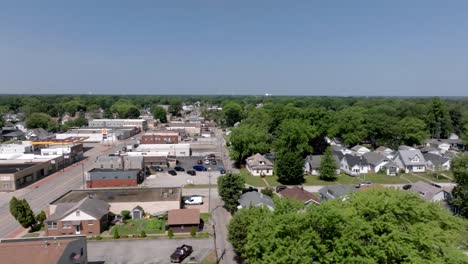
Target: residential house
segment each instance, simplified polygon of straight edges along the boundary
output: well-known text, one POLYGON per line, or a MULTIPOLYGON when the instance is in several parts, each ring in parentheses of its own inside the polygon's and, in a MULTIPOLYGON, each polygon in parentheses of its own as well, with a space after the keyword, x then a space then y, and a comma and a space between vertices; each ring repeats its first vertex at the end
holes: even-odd
POLYGON ((131 169, 127 170, 117 169, 105 169, 95 168, 90 171, 86 173, 86 184, 87 188, 92 188, 115 187, 123 187, 136 186, 144 180, 144 174, 138 169, 131 169))
POLYGON ((328 200, 340 198, 346 199, 349 193, 356 190, 355 186, 349 185, 344 185, 339 184, 335 185, 329 185, 325 186, 319 190, 319 193, 321 202, 328 200))
POLYGON ((115 215, 119 215, 124 210, 131 211, 139 205, 145 213, 151 215, 158 215, 173 209, 180 209, 182 204, 182 189, 179 187, 156 187, 152 188, 132 187, 127 187, 125 188, 103 188, 71 190, 67 192, 49 204, 49 208, 52 208, 61 203, 76 203, 87 197, 92 197, 107 202, 110 206, 110 212, 115 215))
POLYGON ((23 132, 27 132, 27 130, 25 122, 19 122, 15 124, 15 128, 23 132))
POLYGON ((190 232, 194 227, 196 231, 200 231, 201 227, 200 214, 200 209, 172 209, 174 210, 169 210, 168 215, 167 227, 171 229, 175 233, 186 233, 190 232))
POLYGON ((391 176, 395 176, 399 173, 399 169, 396 163, 392 161, 388 161, 384 166, 383 164, 382 169, 384 169, 387 175, 391 176))
POLYGON ((238 209, 247 208, 253 206, 253 207, 262 206, 269 209, 270 211, 274 211, 274 204, 272 199, 268 196, 258 192, 249 192, 242 194, 241 199, 240 197, 238 209))
POLYGON ((451 198, 450 197, 450 193, 445 190, 441 188, 436 187, 428 183, 420 181, 417 182, 412 184, 410 189, 408 191, 414 192, 418 194, 424 199, 428 201, 435 202, 441 202, 446 201, 451 198))
POLYGON ((300 187, 295 186, 291 188, 287 188, 283 190, 278 193, 279 196, 287 199, 291 199, 299 201, 305 204, 305 205, 312 204, 320 204, 320 198, 309 192, 300 187))
POLYGON ((442 154, 441 150, 435 147, 431 146, 426 146, 420 149, 420 150, 423 154, 428 153, 430 153, 438 155, 442 155, 442 154))
POLYGON ((437 148, 442 152, 440 153, 444 153, 447 151, 451 148, 451 144, 445 139, 429 139, 425 141, 426 146, 431 146, 437 148))
POLYGON ((384 146, 381 146, 376 149, 375 148, 375 152, 377 152, 385 156, 392 155, 394 151, 393 150, 389 148, 384 146))
POLYGON ((342 138, 334 137, 335 138, 330 138, 326 136, 325 138, 324 138, 327 143, 328 144, 332 146, 341 146, 343 143, 344 142, 342 138))
POLYGON ((56 137, 53 135, 55 134, 50 133, 46 130, 42 128, 37 128, 33 129, 28 129, 25 135, 26 139, 29 140, 33 141, 34 140, 43 140, 56 137))
POLYGON ((443 157, 444 156, 428 153, 423 154, 423 155, 426 161, 427 167, 426 165, 427 170, 432 171, 438 171, 449 170, 451 162, 449 158, 443 157))
POLYGON ((73 203, 57 203, 55 207, 50 207, 47 213, 46 226, 46 235, 49 236, 70 235, 74 234, 93 235, 99 235, 107 226, 109 222, 109 211, 110 205, 106 202, 90 196, 82 198, 79 202, 73 203))
POLYGON ((399 150, 397 153, 394 161, 400 169, 402 169, 407 173, 414 173, 425 172, 426 166, 426 162, 420 150, 413 149, 411 150, 399 150))
POLYGON ((258 153, 246 159, 246 166, 248 170, 252 175, 257 176, 269 176, 273 175, 273 167, 274 169, 273 163, 262 155, 258 153))
POLYGON ((340 163, 340 170, 349 175, 354 176, 361 174, 365 174, 369 173, 370 167, 366 159, 361 156, 356 156, 348 154, 345 154, 343 158, 340 163))
POLYGON ((361 145, 357 145, 351 148, 351 150, 355 152, 359 155, 364 155, 362 154, 367 153, 371 151, 371 150, 361 145))
POLYGON ((363 157, 369 165, 370 169, 369 170, 370 173, 375 173, 379 172, 382 167, 387 163, 389 162, 389 159, 385 156, 378 152, 369 152, 363 154, 363 157))
POLYGON ((87 245, 87 241, 86 236, 80 235, 71 235, 69 236, 33 237, 23 238, 13 238, 15 239, 4 238, 0 239, 0 255, 1 263, 10 264, 23 264, 27 263, 42 264, 53 264, 57 263, 62 264, 88 264, 87 245))
POLYGON ((415 148, 405 145, 400 145, 398 148, 398 150, 415 150, 415 148))
MULTIPOLYGON (((315 175, 319 175, 320 166, 323 155, 310 155, 305 158, 304 172, 308 174, 315 175)), ((340 174, 340 161, 337 155, 333 155, 333 157, 336 163, 336 174, 340 174)))
POLYGON ((5 134, 2 135, 2 138, 5 140, 18 140, 24 138, 25 134, 25 133, 19 130, 14 130, 16 131, 9 132, 5 134))

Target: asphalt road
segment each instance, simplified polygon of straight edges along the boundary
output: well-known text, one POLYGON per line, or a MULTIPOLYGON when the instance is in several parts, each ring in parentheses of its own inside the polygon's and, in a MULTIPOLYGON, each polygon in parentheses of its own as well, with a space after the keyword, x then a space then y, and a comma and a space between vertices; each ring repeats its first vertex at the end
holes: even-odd
POLYGON ((6 237, 21 227, 11 215, 9 211, 9 200, 14 196, 20 199, 26 199, 29 203, 31 207, 36 214, 45 209, 49 203, 64 193, 72 189, 77 189, 82 188, 83 176, 83 170, 88 171, 92 169, 95 158, 100 155, 112 153, 121 148, 126 141, 122 141, 117 145, 110 146, 101 144, 93 144, 94 147, 84 153, 85 159, 66 168, 49 176, 22 189, 8 193, 0 193, 0 237, 6 237))
POLYGON ((137 264, 170 263, 170 256, 178 246, 185 244, 189 245, 193 247, 193 253, 185 259, 182 263, 187 263, 191 261, 198 263, 210 253, 213 249, 213 243, 210 243, 210 238, 204 239, 157 239, 135 240, 122 240, 100 241, 92 241, 88 242, 88 259, 90 263, 121 264, 137 264))

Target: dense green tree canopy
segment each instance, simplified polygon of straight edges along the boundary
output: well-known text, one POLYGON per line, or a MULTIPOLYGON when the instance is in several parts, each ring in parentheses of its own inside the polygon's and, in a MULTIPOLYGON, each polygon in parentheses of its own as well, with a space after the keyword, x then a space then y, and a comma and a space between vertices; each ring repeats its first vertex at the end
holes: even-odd
POLYGON ((278 179, 281 183, 288 184, 300 184, 304 182, 304 161, 301 155, 298 151, 283 151, 278 153, 277 154, 275 167, 275 172, 278 177, 278 179))
POLYGON ((159 120, 162 123, 167 123, 167 114, 164 108, 158 105, 153 105, 151 108, 151 113, 152 113, 155 120, 159 120))
POLYGON ((424 122, 420 119, 411 117, 406 117, 398 122, 398 127, 400 132, 401 142, 405 144, 410 146, 422 144, 429 136, 429 134, 426 129, 424 122))
POLYGON ((453 191, 453 198, 452 203, 456 206, 458 213, 468 219, 468 153, 464 153, 458 157, 457 157, 452 160, 451 168, 455 181, 457 184, 453 191))
POLYGON ((271 146, 271 136, 264 130, 260 128, 243 124, 237 128, 233 128, 229 137, 230 149, 229 156, 230 154, 230 158, 238 162, 242 162, 248 157, 256 153, 266 153, 270 150, 271 146))
POLYGON ((236 123, 242 120, 243 116, 243 110, 241 105, 235 102, 229 101, 223 105, 223 111, 224 117, 228 126, 232 126, 236 123))
POLYGON ((309 207, 305 210, 289 211, 279 210, 271 211, 257 208, 243 209, 235 215, 229 228, 229 237, 235 249, 247 263, 305 263, 455 263, 466 263, 468 258, 457 248, 467 242, 466 229, 468 223, 460 218, 452 216, 450 212, 442 208, 438 204, 426 202, 416 194, 392 189, 379 189, 375 188, 355 193, 346 200, 331 200, 314 207, 309 207), (244 230, 239 230, 242 224, 244 230))
POLYGON ((119 118, 137 118, 140 116, 140 112, 138 108, 133 104, 130 102, 126 100, 120 100, 114 104, 110 107, 110 111, 115 114, 117 114, 118 119, 119 118))
POLYGON ((318 135, 315 127, 310 125, 310 124, 307 120, 299 119, 286 119, 281 122, 276 132, 276 137, 275 144, 276 152, 295 151, 299 153, 301 157, 304 157, 312 152, 312 142, 318 135))
POLYGON ((434 98, 427 116, 427 125, 429 129, 432 138, 447 138, 450 133, 452 128, 451 125, 451 121, 448 110, 445 103, 439 98, 434 98))
POLYGON ((336 179, 337 177, 336 172, 337 168, 335 160, 332 154, 331 148, 329 147, 325 151, 320 164, 319 175, 320 179, 328 181, 332 181, 336 179))
POLYGON ((48 129, 49 126, 51 121, 50 116, 44 113, 32 113, 26 120, 26 127, 31 129, 36 128, 41 128, 48 129))
POLYGON ((230 173, 225 175, 218 178, 217 182, 218 188, 218 192, 224 203, 224 207, 230 212, 234 212, 237 210, 238 202, 240 198, 242 189, 243 189, 245 183, 243 178, 238 174, 232 174, 230 173))

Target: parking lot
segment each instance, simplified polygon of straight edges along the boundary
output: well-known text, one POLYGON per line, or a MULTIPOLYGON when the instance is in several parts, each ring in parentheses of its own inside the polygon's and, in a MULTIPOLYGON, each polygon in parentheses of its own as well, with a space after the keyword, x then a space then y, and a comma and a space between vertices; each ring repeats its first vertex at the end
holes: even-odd
POLYGON ((157 172, 154 174, 147 177, 143 183, 144 186, 153 187, 161 187, 180 186, 188 184, 209 184, 211 175, 211 184, 216 184, 217 178, 221 175, 219 168, 223 168, 222 160, 216 159, 216 165, 208 165, 202 164, 201 166, 207 167, 208 171, 197 171, 195 176, 190 175, 185 172, 188 170, 193 170, 193 166, 198 165, 196 161, 200 160, 204 161, 203 157, 186 157, 178 159, 178 166, 184 168, 184 171, 177 171, 175 176, 168 174, 168 170, 174 168, 164 168, 164 172, 157 172))
POLYGON ((214 248, 213 238, 208 238, 206 239, 156 239, 134 240, 92 241, 88 243, 88 259, 90 263, 121 264, 128 263, 141 264, 170 263, 170 256, 178 246, 185 244, 189 245, 193 247, 193 253, 181 263, 186 263, 191 261, 195 262, 199 262, 205 258, 214 248))

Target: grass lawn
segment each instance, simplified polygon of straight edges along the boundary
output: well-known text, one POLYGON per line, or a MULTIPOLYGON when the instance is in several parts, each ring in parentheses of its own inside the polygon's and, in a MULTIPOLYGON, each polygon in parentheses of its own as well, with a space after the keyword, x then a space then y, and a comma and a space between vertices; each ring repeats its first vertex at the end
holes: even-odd
POLYGON ((125 224, 113 226, 110 231, 110 234, 113 234, 115 228, 117 228, 120 236, 131 235, 139 235, 143 229, 147 234, 163 234, 165 231, 165 227, 166 221, 155 218, 149 219, 127 220, 125 224))
POLYGON ((26 234, 21 237, 23 238, 28 238, 35 237, 39 237, 40 234, 36 232, 34 233, 26 233, 26 234))
MULTIPOLYGON (((246 184, 253 186, 264 187, 266 186, 263 180, 258 176, 253 176, 247 169, 243 168, 241 169, 240 170, 240 174, 244 179, 246 184)), ((272 176, 268 177, 266 178, 272 178, 270 177, 272 176)))
MULTIPOLYGON (((429 173, 416 174, 419 176, 419 180, 423 180, 420 177, 422 177, 428 180, 429 181, 444 183, 448 183, 453 182, 453 176, 451 172, 450 171, 446 171, 444 172, 439 172, 435 173, 427 172, 429 173), (444 177, 444 175, 447 176, 449 177, 444 177)), ((417 176, 413 176, 416 177, 418 177, 417 176)))
POLYGON ((200 217, 203 221, 205 224, 205 225, 209 223, 210 219, 211 218, 210 213, 200 213, 200 217))

